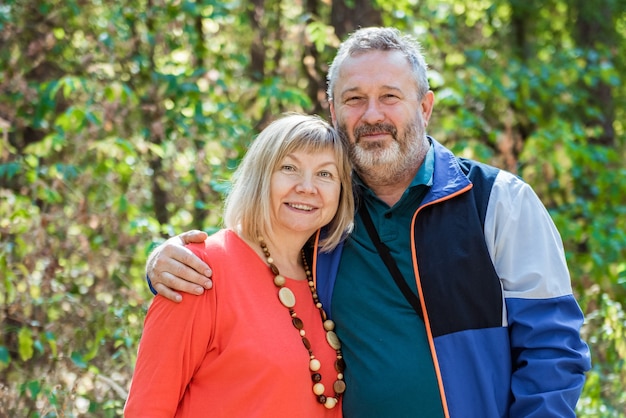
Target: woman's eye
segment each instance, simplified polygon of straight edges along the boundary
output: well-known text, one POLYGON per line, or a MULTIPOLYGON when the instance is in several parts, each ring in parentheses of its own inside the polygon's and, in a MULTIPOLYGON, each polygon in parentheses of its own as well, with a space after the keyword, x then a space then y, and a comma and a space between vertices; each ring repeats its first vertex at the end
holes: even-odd
POLYGON ((295 167, 291 165, 283 165, 281 168, 281 170, 290 172, 295 171, 295 167))
POLYGON ((322 171, 318 174, 322 177, 331 179, 334 178, 334 174, 328 171, 322 171))

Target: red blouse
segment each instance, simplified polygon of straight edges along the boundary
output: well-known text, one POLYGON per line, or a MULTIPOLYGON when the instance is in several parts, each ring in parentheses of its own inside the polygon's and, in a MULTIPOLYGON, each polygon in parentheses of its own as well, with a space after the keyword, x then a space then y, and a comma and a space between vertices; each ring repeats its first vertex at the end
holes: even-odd
MULTIPOLYGON (((292 326, 288 310, 279 302, 272 274, 265 262, 242 240, 232 231, 223 230, 211 236, 204 244, 192 244, 187 247, 212 267, 214 287, 200 296, 186 295, 179 305, 158 295, 153 301, 146 317, 131 387, 124 411, 126 417, 262 417, 341 418, 341 403, 329 410, 319 403, 312 391, 312 381, 308 367, 309 356, 296 329, 292 326)), ((301 319, 315 355, 322 363, 321 373, 326 396, 333 396, 332 386, 337 376, 334 366, 337 353, 327 344, 318 309, 314 305, 306 281, 288 279, 287 285, 295 294, 297 303, 294 309, 301 319)))

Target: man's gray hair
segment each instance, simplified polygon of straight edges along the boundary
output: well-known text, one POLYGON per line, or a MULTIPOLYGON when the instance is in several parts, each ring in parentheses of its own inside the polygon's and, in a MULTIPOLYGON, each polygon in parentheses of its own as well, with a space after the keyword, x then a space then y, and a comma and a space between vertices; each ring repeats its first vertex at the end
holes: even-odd
MULTIPOLYGON (((430 88, 427 76, 427 65, 421 51, 421 47, 418 41, 407 35, 402 35, 396 28, 374 27, 359 29, 351 34, 340 46, 336 55, 329 69, 327 76, 328 85, 327 94, 329 100, 333 100, 333 91, 339 72, 340 67, 348 57, 373 51, 400 51, 406 57, 412 68, 412 74, 415 80, 418 91, 418 98, 421 100, 430 88)), ((380 71, 384 71, 383 67, 380 71)))

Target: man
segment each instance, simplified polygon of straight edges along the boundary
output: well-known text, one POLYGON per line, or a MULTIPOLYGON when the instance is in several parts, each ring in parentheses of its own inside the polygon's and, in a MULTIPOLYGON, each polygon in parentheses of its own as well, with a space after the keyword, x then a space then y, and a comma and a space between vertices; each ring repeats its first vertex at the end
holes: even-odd
MULTIPOLYGON (((314 265, 320 297, 337 325, 346 364, 344 408, 345 417, 572 417, 590 365, 588 348, 578 334, 584 318, 572 292, 560 236, 543 205, 528 185, 509 173, 473 161, 457 158, 425 132, 434 105, 434 94, 429 89, 425 62, 416 42, 389 28, 367 28, 356 31, 341 45, 328 73, 328 95, 333 124, 349 139, 359 204, 354 231, 337 251, 317 254, 314 265)), ((170 288, 193 291, 192 283, 181 284, 179 276, 194 283, 207 285, 206 266, 190 257, 179 245, 205 237, 196 233, 182 236, 154 253, 148 263, 148 274, 157 290, 167 296, 177 295, 170 288)))

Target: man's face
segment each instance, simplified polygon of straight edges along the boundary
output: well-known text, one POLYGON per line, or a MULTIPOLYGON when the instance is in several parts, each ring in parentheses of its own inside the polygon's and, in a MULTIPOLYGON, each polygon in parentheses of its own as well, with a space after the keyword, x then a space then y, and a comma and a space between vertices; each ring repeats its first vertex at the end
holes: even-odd
POLYGON ((331 113, 334 125, 348 138, 351 145, 351 158, 358 172, 368 171, 381 166, 396 171, 407 170, 414 161, 414 156, 423 146, 425 129, 432 110, 433 96, 431 91, 420 102, 415 80, 412 76, 410 64, 400 51, 372 51, 349 57, 343 63, 339 70, 333 93, 333 100, 331 104, 331 113))

